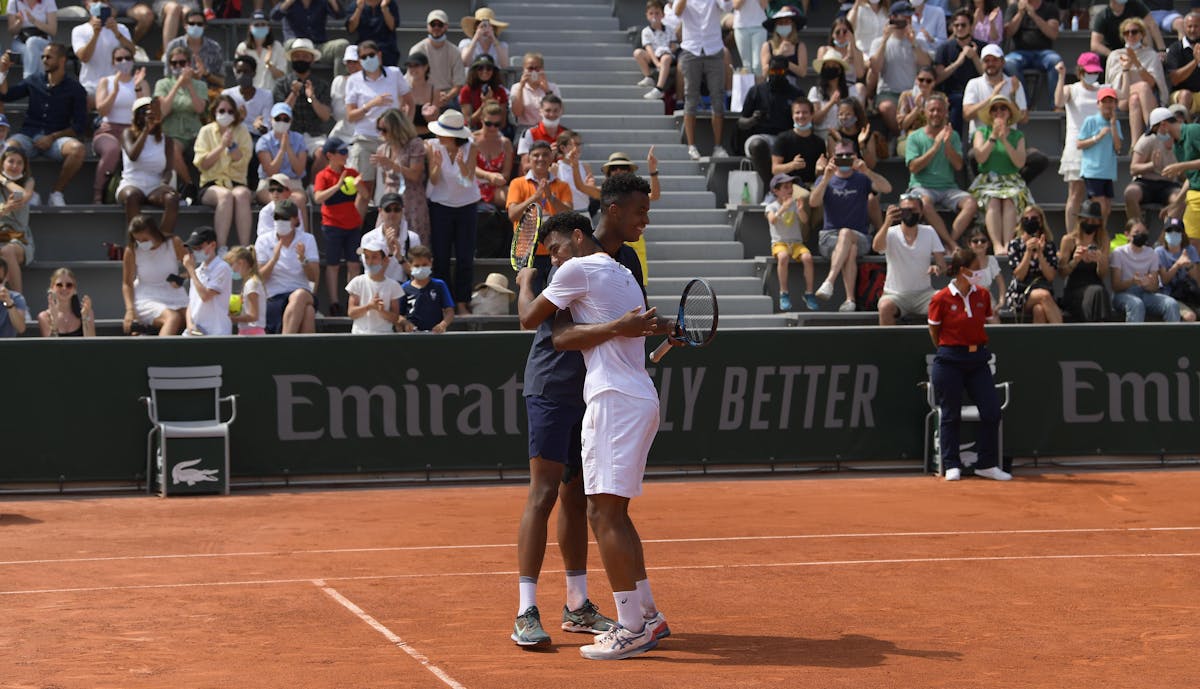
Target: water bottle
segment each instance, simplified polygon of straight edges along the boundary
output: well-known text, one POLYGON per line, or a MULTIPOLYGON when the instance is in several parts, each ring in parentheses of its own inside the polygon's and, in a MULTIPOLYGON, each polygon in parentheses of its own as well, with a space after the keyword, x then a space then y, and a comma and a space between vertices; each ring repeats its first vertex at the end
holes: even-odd
POLYGON ((1076 13, 1072 14, 1070 26, 1070 30, 1073 32, 1079 31, 1079 15, 1076 13))
POLYGON ((749 187, 748 182, 744 182, 741 197, 741 201, 743 205, 751 205, 752 203, 750 191, 749 187))

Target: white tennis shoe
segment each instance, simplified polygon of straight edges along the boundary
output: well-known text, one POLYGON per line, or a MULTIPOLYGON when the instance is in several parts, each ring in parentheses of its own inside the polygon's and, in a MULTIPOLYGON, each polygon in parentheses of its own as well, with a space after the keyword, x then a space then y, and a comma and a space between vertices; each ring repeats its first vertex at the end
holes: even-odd
POLYGON ((1013 478, 1011 474, 1002 470, 998 467, 987 467, 989 468, 975 470, 975 475, 986 478, 999 481, 1008 481, 1013 478))
POLYGON ((595 643, 580 647, 580 653, 585 658, 595 660, 616 660, 636 656, 651 650, 657 646, 654 629, 650 624, 646 624, 640 632, 633 632, 620 625, 596 638, 595 643))

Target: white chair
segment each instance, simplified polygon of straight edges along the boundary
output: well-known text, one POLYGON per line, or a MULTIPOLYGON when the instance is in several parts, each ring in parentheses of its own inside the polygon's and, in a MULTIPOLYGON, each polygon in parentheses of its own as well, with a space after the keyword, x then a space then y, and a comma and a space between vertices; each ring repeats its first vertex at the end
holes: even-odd
POLYGON ((236 395, 220 397, 222 366, 217 365, 193 367, 148 367, 150 396, 139 398, 147 407, 152 427, 147 436, 147 492, 153 492, 156 483, 161 497, 173 493, 229 493, 229 428, 236 416, 236 395), (224 401, 230 403, 230 417, 221 421, 221 405, 224 401), (159 449, 156 454, 154 442, 157 436, 159 449))
MULTIPOLYGON (((940 431, 941 411, 936 402, 932 380, 932 367, 935 355, 929 353, 926 357, 927 371, 927 381, 919 383, 925 390, 927 403, 930 409, 925 418, 925 444, 924 455, 926 472, 932 472, 935 466, 938 477, 944 475, 940 449, 940 431)), ((962 404, 960 416, 962 422, 980 422, 980 412, 975 404, 962 404)), ((995 383, 996 390, 1002 394, 1001 412, 1009 405, 1011 382, 995 383)), ((1003 419, 1001 418, 998 437, 998 460, 1003 463, 1003 419)), ((994 377, 996 372, 996 357, 994 353, 989 357, 989 366, 994 377)))

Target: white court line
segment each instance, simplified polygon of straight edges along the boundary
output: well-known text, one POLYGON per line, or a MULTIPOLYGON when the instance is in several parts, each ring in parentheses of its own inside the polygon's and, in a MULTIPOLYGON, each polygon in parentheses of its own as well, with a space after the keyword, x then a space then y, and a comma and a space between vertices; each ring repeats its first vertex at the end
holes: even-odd
MULTIPOLYGON (((1200 552, 1173 553, 1064 554, 996 556, 972 556, 894 559, 807 561, 800 562, 687 565, 648 567, 649 571, 672 571, 718 569, 841 566, 888 564, 909 564, 957 562, 1044 560, 1188 558, 1200 557, 1200 552)), ((517 576, 518 570, 505 571, 447 572, 379 575, 308 577, 292 579, 228 581, 46 589, 0 591, 0 596, 88 592, 253 585, 273 585, 315 581, 344 581, 395 580, 421 578, 454 577, 517 576)), ((543 569, 542 574, 559 574, 566 570, 543 569)))
POLYGON ((385 626, 340 593, 331 587, 327 586, 324 580, 311 580, 314 584, 340 604, 381 634, 393 644, 408 654, 433 674, 451 689, 466 689, 463 685, 459 683, 438 667, 432 664, 427 657, 415 649, 385 626))
MULTIPOLYGON (((1084 533, 1121 533, 1144 532, 1199 531, 1200 526, 1172 527, 1084 528, 1062 529, 994 530, 852 533, 680 538, 668 539, 643 539, 643 543, 671 544, 676 543, 788 540, 875 538, 901 538, 947 536, 1000 535, 1038 535, 1084 533)), ((222 553, 191 553, 70 558, 0 561, 0 566, 84 562, 179 559, 254 557, 312 554, 342 554, 388 552, 516 548, 516 543, 493 544, 441 545, 329 549, 315 549, 280 551, 253 551, 222 553)))

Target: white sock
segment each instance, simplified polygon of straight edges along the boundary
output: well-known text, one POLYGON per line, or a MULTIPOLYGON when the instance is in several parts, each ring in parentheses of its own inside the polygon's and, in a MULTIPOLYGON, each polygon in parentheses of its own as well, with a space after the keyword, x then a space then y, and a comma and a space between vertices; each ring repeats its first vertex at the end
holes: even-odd
POLYGON ((582 607, 587 599, 588 595, 586 570, 571 570, 566 573, 566 604, 569 610, 574 611, 582 607))
POLYGON ((641 608, 643 616, 649 617, 654 615, 658 612, 652 595, 648 579, 644 579, 636 582, 636 588, 641 600, 641 608))
POLYGON ((619 624, 633 632, 640 632, 644 627, 644 622, 642 617, 640 596, 637 590, 613 593, 616 605, 619 624))
POLYGON ((536 606, 536 594, 537 580, 529 577, 519 577, 519 603, 518 616, 524 613, 529 607, 536 606))

